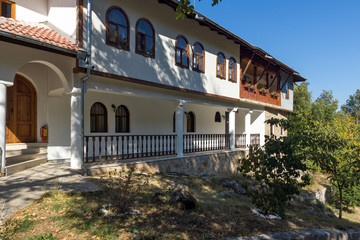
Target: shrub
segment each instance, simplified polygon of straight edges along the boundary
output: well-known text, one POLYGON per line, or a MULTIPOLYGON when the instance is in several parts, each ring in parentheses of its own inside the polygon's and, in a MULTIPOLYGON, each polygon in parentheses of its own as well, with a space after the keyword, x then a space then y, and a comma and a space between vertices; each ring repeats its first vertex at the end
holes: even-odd
POLYGON ((105 180, 105 192, 109 199, 111 204, 110 205, 111 210, 117 213, 122 213, 128 211, 142 187, 148 186, 149 179, 145 176, 145 180, 142 174, 134 174, 134 168, 132 168, 128 171, 113 171, 109 172, 107 178, 103 180, 105 180))

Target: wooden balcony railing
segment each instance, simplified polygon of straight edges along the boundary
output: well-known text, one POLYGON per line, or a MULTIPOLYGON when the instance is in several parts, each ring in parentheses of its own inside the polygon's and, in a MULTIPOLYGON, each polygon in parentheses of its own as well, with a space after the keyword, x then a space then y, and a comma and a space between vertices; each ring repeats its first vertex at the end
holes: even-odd
POLYGON ((246 148, 246 134, 236 134, 235 137, 235 147, 238 148, 246 148))
POLYGON ((176 135, 123 135, 119 136, 85 136, 85 163, 89 162, 126 159, 146 157, 156 156, 175 155, 176 153, 176 135))
POLYGON ((197 152, 211 151, 215 150, 230 149, 230 135, 228 134, 187 134, 183 136, 184 142, 184 153, 197 152))
POLYGON ((274 105, 281 106, 281 98, 279 93, 271 93, 268 91, 263 91, 260 89, 258 89, 254 86, 248 86, 245 84, 241 84, 241 88, 240 95, 241 98, 245 98, 262 102, 272 104, 274 105))

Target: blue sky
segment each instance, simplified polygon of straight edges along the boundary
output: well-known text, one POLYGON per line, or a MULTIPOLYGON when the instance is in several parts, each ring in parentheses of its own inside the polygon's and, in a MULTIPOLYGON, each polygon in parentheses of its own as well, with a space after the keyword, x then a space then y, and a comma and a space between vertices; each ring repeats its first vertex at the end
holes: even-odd
MULTIPOLYGON (((303 76, 308 79, 310 91, 314 100, 319 96, 323 89, 332 91, 335 98, 339 100, 339 105, 344 104, 350 95, 355 93, 356 89, 360 89, 360 0, 227 0, 222 0, 218 6, 211 7, 211 0, 195 1, 195 9, 206 16, 252 44, 260 47, 284 63, 296 70, 303 76)), ((190 0, 193 5, 195 0, 190 0)))

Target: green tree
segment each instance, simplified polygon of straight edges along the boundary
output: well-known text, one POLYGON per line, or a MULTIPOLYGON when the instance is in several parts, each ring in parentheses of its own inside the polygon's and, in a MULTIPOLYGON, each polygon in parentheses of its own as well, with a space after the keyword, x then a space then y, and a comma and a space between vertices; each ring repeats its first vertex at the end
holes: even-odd
POLYGON ((325 124, 335 118, 336 112, 338 108, 338 100, 334 99, 333 94, 332 96, 332 91, 329 91, 323 90, 319 97, 313 102, 311 107, 312 109, 312 116, 314 120, 325 124))
MULTIPOLYGON (((190 0, 179 0, 178 3, 178 5, 176 11, 176 20, 183 19, 186 14, 190 14, 194 13, 194 6, 192 5, 191 4, 190 0)), ((217 5, 218 3, 222 1, 223 0, 211 0, 213 6, 217 5)), ((200 2, 202 0, 196 0, 200 2)))
POLYGON ((344 113, 349 114, 354 117, 358 119, 359 122, 360 120, 360 89, 358 89, 355 93, 354 95, 350 95, 349 99, 346 102, 346 104, 342 105, 341 108, 344 113))
MULTIPOLYGON (((298 141, 297 136, 282 137, 278 138, 273 135, 271 136, 266 136, 265 144, 263 148, 255 147, 250 147, 248 156, 240 160, 240 164, 239 171, 243 173, 246 177, 254 178, 258 183, 255 190, 249 192, 253 203, 266 214, 271 213, 277 213, 283 217, 286 204, 294 194, 299 194, 299 189, 309 183, 309 179, 308 175, 303 175, 300 181, 296 180, 300 177, 300 173, 306 170, 306 165, 302 163, 302 156, 297 154, 298 152, 292 150, 298 147, 298 141)), ((285 130, 289 126, 288 121, 283 119, 281 120, 272 118, 272 119, 265 121, 269 124, 278 126, 280 124, 285 130)))
POLYGON ((335 188, 338 195, 339 205, 339 218, 342 219, 343 197, 344 190, 348 190, 354 187, 358 183, 360 166, 360 142, 359 138, 360 130, 359 125, 349 116, 338 115, 324 125, 318 124, 311 136, 307 136, 307 139, 310 151, 307 153, 312 155, 315 162, 322 170, 329 174, 329 180, 335 188))

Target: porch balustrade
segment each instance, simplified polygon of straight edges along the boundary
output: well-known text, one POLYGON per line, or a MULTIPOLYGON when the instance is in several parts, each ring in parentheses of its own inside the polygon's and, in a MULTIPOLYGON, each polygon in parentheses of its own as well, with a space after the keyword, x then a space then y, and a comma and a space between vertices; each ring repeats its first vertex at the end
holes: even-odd
POLYGON ((228 134, 186 134, 183 136, 184 142, 184 153, 202 152, 207 151, 230 149, 230 135, 228 134))
POLYGON ((99 161, 116 160, 138 158, 158 156, 175 155, 176 153, 176 135, 123 135, 119 136, 85 136, 85 163, 99 161))
POLYGON ((260 146, 260 134, 250 134, 250 145, 253 146, 260 146))
POLYGON ((235 137, 235 147, 238 148, 246 148, 246 134, 236 134, 235 137))
MULTIPOLYGON (((176 155, 176 134, 170 135, 128 135, 106 136, 85 136, 85 163, 104 161, 128 159, 141 158, 147 157, 176 155)), ((190 153, 211 151, 218 150, 230 149, 230 134, 183 134, 183 149, 184 153, 190 153)), ((246 134, 235 134, 235 148, 246 148, 246 134)), ((260 146, 260 134, 250 134, 250 145, 255 146, 255 145, 260 146)))

